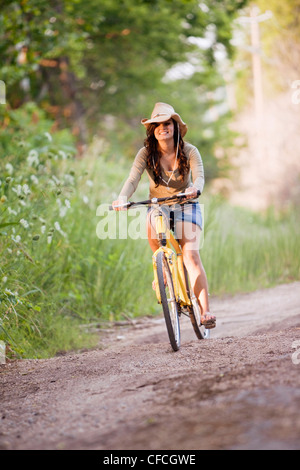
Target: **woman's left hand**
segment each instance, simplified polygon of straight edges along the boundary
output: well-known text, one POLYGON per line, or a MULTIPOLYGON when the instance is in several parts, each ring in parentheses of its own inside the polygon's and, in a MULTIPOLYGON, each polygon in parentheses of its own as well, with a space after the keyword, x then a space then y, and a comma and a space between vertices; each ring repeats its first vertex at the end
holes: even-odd
POLYGON ((190 199, 197 198, 197 188, 195 187, 190 187, 186 189, 185 192, 187 199, 190 199))

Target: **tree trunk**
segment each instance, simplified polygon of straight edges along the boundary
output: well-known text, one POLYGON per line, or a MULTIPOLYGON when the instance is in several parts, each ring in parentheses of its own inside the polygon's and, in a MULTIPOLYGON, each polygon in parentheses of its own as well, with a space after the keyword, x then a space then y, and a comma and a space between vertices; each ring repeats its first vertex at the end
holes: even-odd
POLYGON ((59 60, 60 73, 59 77, 63 92, 66 99, 69 104, 69 112, 73 125, 73 132, 78 138, 78 151, 81 156, 85 148, 88 139, 88 135, 85 118, 85 111, 83 106, 78 96, 76 82, 76 78, 74 74, 69 71, 69 57, 61 57, 59 60))

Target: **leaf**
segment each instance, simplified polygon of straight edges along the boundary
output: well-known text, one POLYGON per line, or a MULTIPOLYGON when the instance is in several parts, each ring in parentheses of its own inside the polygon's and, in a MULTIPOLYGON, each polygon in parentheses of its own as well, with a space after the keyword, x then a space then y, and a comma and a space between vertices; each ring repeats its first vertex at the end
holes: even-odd
POLYGON ((1 228, 12 225, 19 225, 19 222, 7 222, 5 223, 0 223, 0 228, 1 228))

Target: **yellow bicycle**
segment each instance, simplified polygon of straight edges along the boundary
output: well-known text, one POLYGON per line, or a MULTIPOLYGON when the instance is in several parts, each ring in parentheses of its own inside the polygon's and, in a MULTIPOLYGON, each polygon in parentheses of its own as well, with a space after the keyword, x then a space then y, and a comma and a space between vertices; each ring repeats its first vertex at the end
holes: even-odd
POLYGON ((128 202, 119 207, 128 208, 139 205, 146 205, 154 207, 153 214, 155 218, 155 226, 156 236, 159 242, 159 247, 152 255, 156 296, 158 301, 162 306, 168 334, 171 345, 174 351, 178 351, 180 347, 180 318, 181 314, 187 315, 190 319, 195 333, 198 339, 208 339, 210 336, 210 331, 201 324, 201 313, 198 301, 191 287, 188 273, 183 261, 183 256, 181 247, 173 232, 165 222, 162 208, 162 204, 166 202, 175 201, 182 202, 186 197, 186 193, 180 193, 173 196, 162 198, 154 198, 150 200, 135 202, 128 202))

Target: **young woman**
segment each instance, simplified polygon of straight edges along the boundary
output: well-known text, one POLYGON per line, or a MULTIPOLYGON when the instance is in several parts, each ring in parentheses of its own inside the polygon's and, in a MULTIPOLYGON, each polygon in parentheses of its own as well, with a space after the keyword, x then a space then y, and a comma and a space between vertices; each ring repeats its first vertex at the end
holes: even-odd
MULTIPOLYGON (((209 306, 207 277, 199 255, 200 238, 202 227, 202 218, 199 204, 197 200, 197 190, 202 193, 204 185, 204 175, 202 159, 199 152, 195 146, 183 141, 185 135, 187 131, 187 126, 175 111, 173 107, 165 103, 156 103, 150 119, 142 119, 142 124, 146 127, 147 133, 143 148, 137 153, 128 178, 123 187, 118 198, 112 205, 117 206, 127 201, 136 190, 144 169, 148 173, 150 185, 150 198, 159 197, 167 197, 180 192, 185 192, 187 197, 185 203, 167 208, 164 205, 164 210, 168 218, 174 222, 176 236, 179 240, 183 251, 184 262, 189 273, 192 286, 195 294, 198 299, 201 310, 201 323, 207 328, 215 328, 217 318, 210 313, 209 306)), ((153 220, 150 208, 147 219, 147 229, 149 244, 154 253, 159 247, 153 226, 153 220)), ((115 210, 120 210, 116 206, 115 210)))

